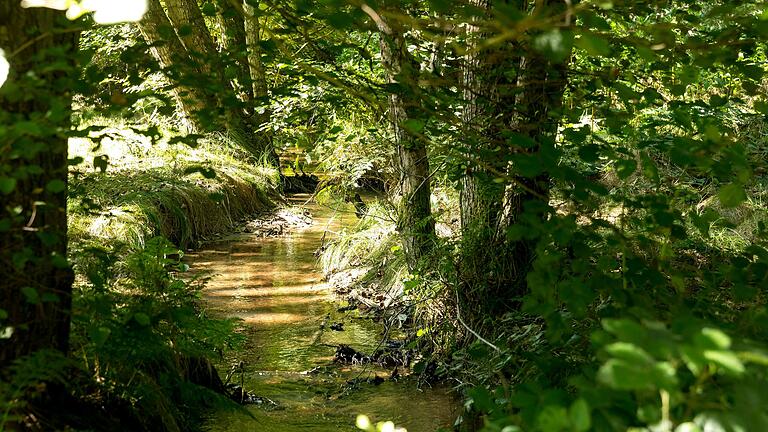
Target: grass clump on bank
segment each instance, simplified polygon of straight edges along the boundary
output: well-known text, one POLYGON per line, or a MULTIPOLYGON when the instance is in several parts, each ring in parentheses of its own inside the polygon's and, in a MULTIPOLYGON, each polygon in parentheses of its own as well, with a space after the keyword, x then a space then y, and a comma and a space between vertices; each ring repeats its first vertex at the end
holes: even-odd
POLYGON ((134 246, 143 245, 147 238, 157 235, 165 237, 183 249, 193 246, 215 234, 228 230, 243 217, 272 208, 279 195, 279 174, 275 169, 250 165, 243 157, 232 150, 209 141, 197 148, 188 148, 182 144, 159 144, 155 147, 135 146, 124 143, 117 143, 125 150, 121 155, 88 152, 80 142, 72 146, 71 156, 93 161, 100 168, 74 170, 70 177, 70 229, 74 245, 87 238, 110 242, 119 241, 134 246), (113 161, 104 170, 98 161, 113 161))

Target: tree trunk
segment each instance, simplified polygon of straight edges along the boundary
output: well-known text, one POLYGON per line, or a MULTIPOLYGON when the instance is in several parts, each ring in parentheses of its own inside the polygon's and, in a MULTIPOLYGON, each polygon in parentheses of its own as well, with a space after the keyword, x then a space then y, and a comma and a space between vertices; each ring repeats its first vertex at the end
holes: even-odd
MULTIPOLYGON (((168 18, 173 25, 180 40, 190 55, 200 63, 201 70, 205 73, 211 72, 213 65, 211 55, 217 52, 213 39, 207 27, 203 16, 196 0, 165 0, 166 10, 168 18)), ((221 71, 214 71, 214 73, 221 73, 221 71)))
MULTIPOLYGON (((494 153, 494 148, 501 148, 507 155, 524 152, 531 155, 539 154, 543 145, 553 145, 558 123, 550 114, 560 108, 566 81, 567 63, 553 61, 516 41, 480 51, 477 42, 487 38, 476 24, 481 16, 467 27, 471 53, 466 56, 463 78, 465 105, 463 116, 469 149, 487 165, 471 164, 460 194, 463 250, 461 272, 468 303, 478 306, 477 315, 504 310, 519 303, 519 299, 527 292, 526 277, 534 258, 535 240, 527 239, 508 241, 507 228, 520 223, 526 207, 545 208, 548 203, 549 178, 545 173, 531 179, 517 175, 514 166, 509 167, 503 154, 494 153), (527 136, 536 143, 531 147, 523 148, 508 144, 505 137, 512 133, 527 136)), ((490 0, 476 0, 472 3, 491 15, 494 5, 490 0)), ((533 13, 546 13, 549 6, 543 1, 533 13)))
POLYGON ((262 58, 263 51, 261 45, 261 24, 259 20, 259 0, 245 0, 243 4, 244 11, 246 44, 248 49, 248 63, 252 80, 255 109, 255 114, 252 122, 257 130, 255 137, 258 141, 257 145, 264 149, 264 153, 272 163, 279 167, 279 162, 273 143, 274 135, 268 127, 271 120, 271 110, 266 73, 262 58))
POLYGON ((73 273, 67 261, 67 239, 66 190, 68 169, 67 156, 67 142, 71 111, 71 90, 78 75, 74 61, 76 56, 78 32, 72 29, 61 12, 40 8, 23 9, 18 0, 0 0, 0 44, 11 65, 11 74, 0 92, 0 122, 4 127, 0 134, 0 201, 0 267, 4 270, 0 282, 0 368, 4 368, 20 357, 42 349, 68 350, 73 273), (61 65, 52 71, 44 71, 46 65, 61 65))
POLYGON ((148 9, 143 18, 137 25, 146 42, 152 45, 151 52, 154 57, 174 84, 173 93, 178 109, 182 115, 189 131, 194 132, 203 132, 206 127, 200 120, 199 113, 206 108, 206 96, 197 87, 183 84, 195 80, 185 79, 185 75, 194 75, 188 67, 186 73, 181 65, 188 61, 188 54, 181 42, 175 35, 172 25, 158 0, 148 0, 148 9))
MULTIPOLYGON (((242 92, 237 83, 229 81, 225 74, 225 64, 213 41, 197 2, 192 0, 165 0, 165 11, 158 0, 149 0, 149 9, 140 27, 147 42, 159 46, 151 52, 165 69, 168 76, 188 98, 178 98, 183 113, 191 119, 197 131, 226 130, 232 141, 252 155, 257 160, 263 160, 266 154, 269 162, 278 163, 270 135, 257 131, 253 121, 246 116, 247 110, 243 109, 242 92), (167 28, 174 29, 170 33, 167 28)), ((236 18, 234 28, 239 25, 236 18)))
POLYGON ((237 3, 233 0, 218 0, 218 24, 221 35, 221 42, 222 52, 228 58, 227 67, 232 67, 236 69, 236 87, 241 100, 246 104, 246 114, 249 116, 253 114, 254 84, 251 75, 246 37, 244 14, 243 8, 236 8, 237 3))
POLYGON ((388 83, 399 85, 399 90, 389 94, 389 120, 391 124, 396 150, 395 156, 399 187, 398 228, 403 238, 403 246, 411 269, 416 267, 419 260, 427 254, 433 246, 435 238, 435 227, 431 212, 430 198, 431 194, 429 161, 425 144, 417 135, 418 131, 407 127, 414 128, 420 113, 420 105, 418 85, 418 64, 408 52, 403 27, 395 20, 388 20, 386 13, 394 13, 394 8, 385 6, 382 14, 376 16, 380 37, 381 60, 387 76, 388 83))

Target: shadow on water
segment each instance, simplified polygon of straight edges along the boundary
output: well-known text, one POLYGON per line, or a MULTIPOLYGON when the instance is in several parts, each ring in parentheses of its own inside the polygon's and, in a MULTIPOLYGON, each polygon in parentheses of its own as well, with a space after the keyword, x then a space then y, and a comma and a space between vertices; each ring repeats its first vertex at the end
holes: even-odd
MULTIPOLYGON (((314 222, 310 227, 299 229, 284 237, 263 238, 247 234, 238 235, 208 245, 198 252, 187 256, 193 269, 210 272, 214 275, 204 291, 206 305, 215 315, 239 317, 243 320, 247 337, 246 350, 238 354, 246 372, 232 380, 243 383, 245 390, 278 402, 278 409, 268 409, 255 405, 247 407, 253 418, 241 412, 219 412, 206 424, 208 431, 355 431, 354 423, 357 414, 366 414, 374 421, 391 420, 412 432, 429 432, 452 425, 456 404, 447 388, 418 389, 413 380, 387 381, 377 386, 366 383, 352 390, 346 382, 357 377, 366 378, 378 375, 388 378, 390 371, 368 366, 327 366, 331 364, 335 345, 344 343, 364 352, 372 352, 381 341, 383 330, 379 325, 363 319, 354 319, 356 312, 337 312, 337 305, 331 302, 329 289, 316 266, 315 252, 325 238, 357 222, 353 210, 339 212, 310 203, 305 205, 313 214, 314 222), (329 314, 331 322, 344 321, 344 331, 338 332, 319 328, 329 314), (319 372, 307 372, 319 367, 319 372)), ((297 195, 292 198, 293 205, 304 205, 308 195, 297 195)))

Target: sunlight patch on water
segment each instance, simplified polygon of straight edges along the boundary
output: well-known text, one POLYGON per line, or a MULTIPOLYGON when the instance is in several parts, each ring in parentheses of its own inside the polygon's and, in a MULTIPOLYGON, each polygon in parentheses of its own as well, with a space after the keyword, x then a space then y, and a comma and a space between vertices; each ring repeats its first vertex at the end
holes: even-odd
POLYGON ((203 292, 208 309, 218 315, 242 318, 247 341, 244 351, 235 354, 245 365, 246 372, 242 378, 246 390, 276 401, 281 408, 269 411, 259 406, 246 407, 253 418, 240 412, 219 412, 205 426, 211 432, 259 431, 309 431, 314 432, 359 431, 355 426, 357 416, 364 413, 374 421, 391 420, 413 432, 431 432, 451 425, 455 417, 456 402, 446 388, 418 390, 412 381, 386 382, 378 386, 363 384, 358 390, 348 391, 347 381, 357 378, 370 378, 376 375, 388 378, 392 371, 371 366, 341 366, 332 364, 336 344, 348 344, 363 352, 371 352, 378 346, 383 333, 381 326, 366 319, 355 319, 356 312, 339 312, 331 301, 328 287, 316 267, 315 251, 330 234, 324 234, 325 229, 338 232, 357 221, 353 213, 346 214, 311 205, 315 224, 278 239, 237 234, 228 240, 207 245, 205 249, 185 256, 193 268, 214 274, 203 292), (327 323, 344 322, 344 331, 331 331, 327 323), (319 373, 306 373, 317 367, 325 368, 319 373))

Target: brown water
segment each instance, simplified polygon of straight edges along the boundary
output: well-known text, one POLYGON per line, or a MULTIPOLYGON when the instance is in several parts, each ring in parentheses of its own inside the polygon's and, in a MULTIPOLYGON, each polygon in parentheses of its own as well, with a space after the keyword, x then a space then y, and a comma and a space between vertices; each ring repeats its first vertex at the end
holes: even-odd
MULTIPOLYGON (((314 223, 308 227, 299 229, 284 237, 264 238, 242 234, 205 246, 201 251, 187 256, 193 269, 210 271, 215 275, 204 291, 207 307, 218 316, 239 317, 244 321, 247 336, 246 351, 236 354, 244 363, 243 383, 245 390, 277 402, 278 408, 250 405, 246 411, 218 412, 205 427, 211 431, 355 431, 354 423, 358 414, 365 414, 375 421, 391 420, 412 432, 432 432, 451 425, 455 417, 456 403, 447 388, 418 388, 414 380, 387 381, 377 386, 366 382, 352 389, 346 382, 355 378, 368 378, 374 375, 387 376, 391 372, 370 366, 343 366, 331 364, 336 345, 343 343, 370 354, 382 340, 382 326, 357 317, 357 312, 337 312, 338 304, 332 303, 329 289, 316 266, 314 253, 324 240, 357 222, 353 209, 340 212, 310 203, 305 206, 312 212, 314 223), (328 330, 328 323, 344 322, 344 332, 328 330), (328 316, 326 330, 319 328, 328 316), (307 372, 319 366, 321 372, 307 372)), ((291 199, 294 205, 303 205, 309 197, 298 194, 291 199)), ((240 382, 240 374, 233 381, 240 382)))

